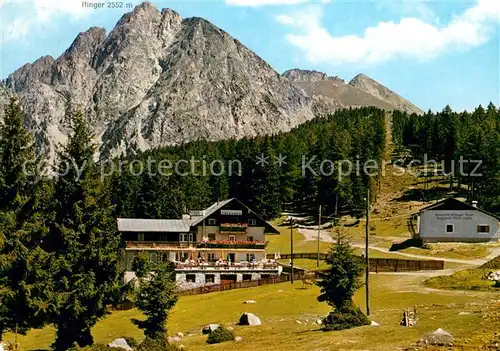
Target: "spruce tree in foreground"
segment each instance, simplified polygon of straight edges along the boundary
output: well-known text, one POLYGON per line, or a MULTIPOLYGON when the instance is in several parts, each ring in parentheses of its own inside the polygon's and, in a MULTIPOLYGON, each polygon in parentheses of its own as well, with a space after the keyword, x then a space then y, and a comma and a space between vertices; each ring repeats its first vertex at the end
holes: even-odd
POLYGON ((92 135, 86 122, 80 111, 71 115, 71 135, 59 158, 58 171, 60 175, 56 181, 54 199, 52 207, 53 218, 50 224, 50 236, 44 243, 52 255, 53 279, 53 288, 56 293, 52 301, 54 308, 50 321, 57 327, 56 341, 53 345, 55 350, 65 350, 76 345, 83 347, 93 344, 91 329, 97 322, 108 314, 107 306, 118 299, 120 274, 119 261, 119 237, 112 214, 112 207, 93 161, 95 148, 92 142, 92 135))
POLYGON ((135 304, 139 310, 143 312, 146 316, 146 320, 141 320, 133 319, 134 324, 138 325, 143 330, 146 337, 154 340, 165 340, 167 333, 166 324, 170 310, 174 307, 178 299, 176 291, 175 268, 172 263, 156 263, 150 262, 148 257, 141 255, 134 261, 134 269, 137 275, 139 284, 136 295, 135 304))
POLYGON ((354 294, 363 284, 361 280, 364 270, 364 266, 359 259, 350 245, 349 240, 339 233, 337 236, 337 241, 331 248, 325 261, 331 266, 326 272, 321 275, 321 279, 317 284, 321 290, 318 301, 327 303, 335 309, 323 320, 324 330, 340 330, 370 324, 368 319, 354 303, 352 299, 354 294))
POLYGON ((46 321, 48 295, 50 291, 46 284, 50 273, 47 269, 48 256, 39 245, 47 233, 42 212, 51 192, 44 182, 39 181, 35 165, 35 153, 32 136, 24 125, 24 115, 17 99, 12 99, 6 108, 4 120, 0 125, 0 341, 4 332, 10 331, 25 334, 29 329, 42 327, 46 321))

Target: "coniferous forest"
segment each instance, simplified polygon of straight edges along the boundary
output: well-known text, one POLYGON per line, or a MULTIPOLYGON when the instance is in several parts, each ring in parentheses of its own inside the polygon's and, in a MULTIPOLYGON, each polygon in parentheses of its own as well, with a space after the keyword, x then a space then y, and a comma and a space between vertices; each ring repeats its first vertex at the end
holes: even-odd
MULTIPOLYGON (((219 199, 237 197, 267 219, 275 218, 284 210, 316 211, 319 204, 330 214, 343 209, 359 215, 363 211, 367 187, 375 184, 378 176, 370 177, 362 170, 366 160, 374 160, 379 166, 385 145, 385 112, 374 107, 350 110, 343 110, 331 115, 312 120, 289 132, 275 135, 214 142, 198 141, 179 146, 148 151, 120 161, 122 167, 118 170, 117 164, 110 185, 117 217, 154 218, 179 218, 185 210, 202 209, 219 199), (133 174, 141 173, 139 165, 147 164, 148 158, 158 165, 161 160, 177 161, 196 159, 210 165, 215 160, 222 160, 222 166, 217 161, 213 170, 208 166, 204 176, 201 162, 196 167, 199 176, 194 176, 189 165, 183 164, 182 172, 192 173, 186 177, 175 173, 167 177, 145 171, 138 177, 133 174), (351 172, 347 163, 342 159, 353 163, 351 172), (237 167, 235 160, 241 161, 241 168, 237 167), (229 175, 230 160, 233 172, 229 175), (259 158, 264 159, 265 164, 259 163, 259 158), (280 156, 283 161, 280 166, 278 162, 280 156), (131 173, 131 164, 135 167, 131 173)), ((377 173, 378 167, 374 166, 372 173, 377 173)))
POLYGON ((448 106, 438 113, 429 112, 422 116, 412 115, 397 111, 393 115, 393 139, 396 145, 410 149, 413 157, 423 160, 425 156, 429 160, 436 160, 443 164, 441 174, 448 179, 450 186, 454 186, 464 192, 469 200, 475 200, 480 203, 480 207, 495 213, 500 213, 500 111, 491 103, 486 109, 480 106, 472 112, 455 112, 448 106))

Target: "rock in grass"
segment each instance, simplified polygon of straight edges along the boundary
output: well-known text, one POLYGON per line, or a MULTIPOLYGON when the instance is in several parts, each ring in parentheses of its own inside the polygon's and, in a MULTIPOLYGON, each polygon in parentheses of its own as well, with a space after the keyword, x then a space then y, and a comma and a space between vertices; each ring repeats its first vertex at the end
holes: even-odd
POLYGON ((371 326, 379 326, 380 324, 374 321, 371 321, 371 326))
POLYGON ((241 342, 242 341, 242 337, 240 336, 236 336, 235 341, 237 342, 241 342))
POLYGON ((168 337, 168 342, 171 343, 177 343, 181 341, 181 338, 177 336, 173 336, 175 337, 168 337))
POLYGON ((204 326, 202 330, 202 334, 209 334, 219 328, 221 326, 218 324, 209 324, 205 326, 204 326))
POLYGON ((120 348, 129 351, 133 349, 128 345, 127 341, 123 338, 119 338, 112 341, 112 342, 108 344, 108 347, 113 348, 120 348))
POLYGON ((451 334, 440 328, 435 331, 431 333, 426 334, 421 340, 420 342, 426 345, 448 346, 452 344, 454 340, 454 338, 451 334))
POLYGON ((258 303, 254 300, 247 300, 243 303, 248 304, 255 304, 258 303))
POLYGON ((252 326, 261 325, 262 323, 259 317, 258 317, 251 313, 243 313, 241 316, 238 324, 241 325, 247 325, 252 326))

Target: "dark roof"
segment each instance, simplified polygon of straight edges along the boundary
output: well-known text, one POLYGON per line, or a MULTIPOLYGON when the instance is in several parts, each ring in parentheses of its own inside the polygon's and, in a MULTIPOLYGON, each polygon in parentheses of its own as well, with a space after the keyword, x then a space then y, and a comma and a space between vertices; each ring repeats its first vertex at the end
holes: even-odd
POLYGON ((234 201, 236 201, 244 207, 251 213, 252 213, 266 224, 265 227, 265 234, 280 234, 280 232, 255 212, 250 209, 246 205, 236 198, 232 198, 227 200, 219 202, 220 203, 215 203, 205 210, 202 216, 199 216, 192 218, 191 223, 192 226, 197 225, 209 216, 226 205, 234 201))
POLYGON ((420 213, 425 211, 442 210, 473 210, 481 212, 486 214, 499 220, 500 220, 500 216, 490 213, 477 207, 475 207, 465 202, 452 198, 448 198, 426 207, 420 210, 420 213))
POLYGON ((123 232, 184 232, 186 233, 190 231, 190 227, 198 224, 211 215, 231 202, 236 201, 265 223, 265 234, 279 234, 281 233, 269 223, 263 219, 257 214, 236 198, 232 198, 214 204, 202 211, 193 211, 200 214, 192 217, 189 219, 143 219, 121 218, 117 218, 118 231, 123 232))

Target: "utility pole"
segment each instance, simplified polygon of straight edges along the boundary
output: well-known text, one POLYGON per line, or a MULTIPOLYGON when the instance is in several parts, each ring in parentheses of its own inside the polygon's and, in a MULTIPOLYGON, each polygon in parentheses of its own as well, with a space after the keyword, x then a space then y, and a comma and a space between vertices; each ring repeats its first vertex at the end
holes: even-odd
POLYGON ((293 247, 293 219, 290 215, 290 235, 291 253, 291 261, 290 259, 291 265, 291 284, 295 283, 294 282, 294 266, 293 262, 294 258, 293 247))
POLYGON ((321 225, 321 219, 322 207, 323 206, 319 205, 318 220, 318 229, 317 248, 317 267, 319 267, 320 261, 320 243, 321 225))
POLYGON ((369 230, 370 208, 370 191, 369 187, 367 191, 366 204, 366 217, 365 240, 365 256, 366 272, 365 276, 366 276, 365 286, 366 292, 366 302, 367 316, 371 315, 370 314, 369 288, 369 273, 370 269, 369 264, 369 230))

